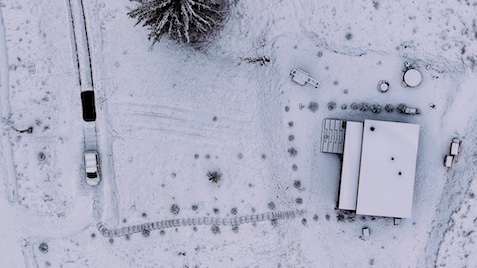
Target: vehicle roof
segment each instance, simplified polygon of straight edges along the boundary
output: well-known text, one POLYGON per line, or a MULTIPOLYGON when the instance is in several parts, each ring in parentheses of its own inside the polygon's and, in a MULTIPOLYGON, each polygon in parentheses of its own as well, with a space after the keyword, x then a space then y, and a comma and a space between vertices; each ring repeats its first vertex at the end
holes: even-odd
POLYGON ((85 159, 88 160, 95 160, 96 158, 97 153, 95 152, 85 152, 85 159))

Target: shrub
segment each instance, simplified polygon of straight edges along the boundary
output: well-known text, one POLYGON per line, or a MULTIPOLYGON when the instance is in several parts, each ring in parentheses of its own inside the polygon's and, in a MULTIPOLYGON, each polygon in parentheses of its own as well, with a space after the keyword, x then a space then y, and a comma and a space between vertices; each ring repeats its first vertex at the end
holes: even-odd
POLYGON ((400 113, 404 113, 406 108, 407 108, 407 105, 400 103, 402 104, 400 104, 396 107, 397 111, 402 112, 400 113))
POLYGON ((48 247, 47 243, 44 242, 39 245, 39 250, 44 253, 47 253, 48 251, 48 247))
POLYGON ((381 111, 381 106, 379 104, 375 104, 371 106, 371 111, 374 113, 380 113, 381 111))
POLYGON ((365 111, 369 110, 367 109, 369 108, 367 103, 363 102, 359 104, 359 110, 364 112, 365 111))
POLYGON ((220 234, 220 227, 216 225, 212 225, 211 230, 213 234, 220 234))
POLYGON ((227 0, 130 0, 139 3, 138 7, 127 14, 132 18, 138 19, 136 25, 141 24, 151 30, 147 38, 154 43, 158 41, 165 35, 174 40, 180 43, 196 43, 201 41, 221 24, 225 17, 227 6, 227 0))
POLYGON ((287 150, 290 155, 291 157, 292 155, 292 157, 297 155, 297 150, 294 148, 292 147, 287 150))
POLYGON ((294 187, 298 189, 301 187, 301 181, 299 180, 295 180, 293 184, 294 187))
POLYGON ((317 111, 319 107, 318 103, 314 102, 310 102, 308 106, 308 109, 313 112, 316 112, 317 111))
POLYGON ((270 202, 268 203, 268 207, 270 210, 274 210, 275 209, 275 205, 274 202, 270 202))
POLYGON ((171 213, 173 213, 175 215, 179 213, 180 209, 178 205, 177 204, 173 204, 171 207, 171 213))
POLYGON ((41 151, 38 155, 38 160, 40 161, 44 161, 46 159, 46 155, 42 152, 41 151))
POLYGON ((394 106, 391 104, 386 104, 385 109, 387 112, 393 112, 394 110, 394 106))
POLYGON ((214 183, 218 183, 221 179, 222 174, 217 171, 210 172, 210 170, 207 174, 209 181, 210 181, 214 183))
POLYGON ((144 237, 149 237, 150 233, 150 230, 144 229, 145 230, 141 230, 143 231, 141 232, 144 237))

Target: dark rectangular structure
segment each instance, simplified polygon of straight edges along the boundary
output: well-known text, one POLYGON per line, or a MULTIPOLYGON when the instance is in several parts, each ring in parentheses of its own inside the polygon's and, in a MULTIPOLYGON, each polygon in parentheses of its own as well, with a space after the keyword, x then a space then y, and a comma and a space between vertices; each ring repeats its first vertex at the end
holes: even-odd
POLYGON ((96 119, 95 104, 94 91, 84 91, 82 92, 81 93, 81 98, 82 102, 83 116, 84 121, 88 122, 95 121, 96 119))

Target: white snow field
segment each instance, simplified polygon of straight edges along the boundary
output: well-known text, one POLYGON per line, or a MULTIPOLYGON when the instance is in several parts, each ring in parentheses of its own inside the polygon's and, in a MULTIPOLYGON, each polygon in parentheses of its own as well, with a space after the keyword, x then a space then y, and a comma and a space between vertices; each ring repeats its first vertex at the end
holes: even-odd
POLYGON ((437 267, 474 267, 477 262, 476 158, 477 120, 476 104, 477 66, 477 1, 330 1, 297 0, 293 1, 251 0, 233 1, 225 26, 199 49, 176 43, 165 38, 151 47, 146 30, 125 14, 135 6, 130 1, 78 0, 0 0, 0 103, 1 109, 0 176, 0 267, 437 267), (421 124, 412 215, 395 226, 392 218, 364 216, 334 209, 337 205, 341 161, 339 155, 320 152, 322 121, 326 118, 360 121, 370 119, 421 124), (101 182, 93 187, 85 183, 84 147, 97 148, 101 162, 101 182), (80 93, 86 89, 95 91, 97 121, 88 123, 83 122, 80 93), (318 88, 294 84, 289 75, 293 68, 302 69, 321 84, 318 88), (462 139, 461 150, 450 170, 442 164, 453 137, 462 139), (402 80, 407 67, 419 70, 423 80, 415 87, 406 87, 402 80), (385 104, 402 104, 421 110, 419 115, 385 112, 385 104), (386 94, 378 91, 379 81, 387 81, 390 86, 386 94), (222 175, 217 183, 209 180, 208 172, 217 172, 222 175), (370 229, 370 237, 361 237, 364 226, 370 229), (270 59, 262 65, 252 59, 270 59), (362 103, 368 103, 368 111, 361 111, 362 103))

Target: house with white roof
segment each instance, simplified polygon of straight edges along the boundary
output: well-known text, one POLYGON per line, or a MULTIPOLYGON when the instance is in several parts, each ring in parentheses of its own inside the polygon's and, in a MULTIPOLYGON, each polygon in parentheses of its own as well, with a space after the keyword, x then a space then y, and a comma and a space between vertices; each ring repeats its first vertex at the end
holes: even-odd
POLYGON ((357 214, 402 218, 410 218, 412 214, 412 209, 419 135, 419 125, 415 124, 373 120, 366 120, 362 122, 347 121, 330 119, 325 119, 323 123, 322 142, 322 152, 338 153, 335 148, 343 148, 339 153, 343 154, 339 192, 338 207, 339 209, 356 211, 357 214))

